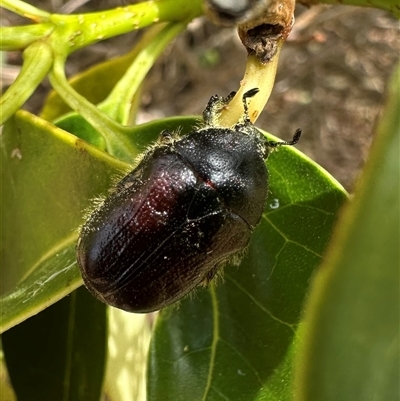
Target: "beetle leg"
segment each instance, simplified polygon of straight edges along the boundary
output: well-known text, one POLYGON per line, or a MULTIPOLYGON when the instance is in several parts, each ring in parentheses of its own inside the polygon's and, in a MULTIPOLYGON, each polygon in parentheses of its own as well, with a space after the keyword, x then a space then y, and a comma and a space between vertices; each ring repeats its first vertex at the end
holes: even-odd
POLYGON ((203 118, 205 125, 213 127, 218 125, 217 123, 218 119, 218 115, 225 106, 228 105, 236 93, 237 92, 231 92, 227 97, 221 97, 217 95, 212 96, 209 101, 203 113, 203 118))

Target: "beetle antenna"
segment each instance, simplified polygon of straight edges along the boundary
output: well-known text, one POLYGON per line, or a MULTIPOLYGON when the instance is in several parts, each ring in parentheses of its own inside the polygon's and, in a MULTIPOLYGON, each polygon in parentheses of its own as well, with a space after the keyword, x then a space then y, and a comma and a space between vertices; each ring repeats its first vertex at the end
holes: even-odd
POLYGON ((278 142, 270 141, 267 142, 268 147, 276 147, 284 145, 289 145, 291 146, 297 144, 301 136, 302 132, 302 130, 301 129, 297 129, 294 134, 293 137, 292 141, 282 141, 278 142))

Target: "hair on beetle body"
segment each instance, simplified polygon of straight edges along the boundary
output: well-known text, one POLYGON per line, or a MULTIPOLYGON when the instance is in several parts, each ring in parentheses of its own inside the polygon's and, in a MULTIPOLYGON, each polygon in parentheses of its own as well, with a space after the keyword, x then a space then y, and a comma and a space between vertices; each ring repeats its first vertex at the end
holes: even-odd
POLYGON ((259 224, 265 207, 268 190, 268 174, 265 163, 269 150, 281 145, 294 145, 301 134, 297 131, 291 142, 274 142, 266 140, 251 122, 248 113, 248 99, 257 94, 257 88, 243 94, 244 115, 241 121, 229 128, 218 126, 218 113, 228 105, 234 94, 224 97, 212 96, 203 114, 204 125, 181 137, 177 132, 162 131, 158 141, 146 151, 136 163, 136 167, 121 180, 99 206, 94 209, 82 227, 77 247, 77 259, 85 285, 93 295, 105 303, 131 312, 144 313, 160 309, 180 300, 199 285, 207 285, 216 275, 220 275, 222 265, 237 261, 243 254, 248 246, 253 229, 259 224))
POLYGON ((218 95, 213 95, 208 102, 202 114, 204 123, 204 128, 215 128, 219 126, 219 115, 222 110, 228 106, 231 101, 237 92, 233 91, 226 97, 221 97, 218 95))

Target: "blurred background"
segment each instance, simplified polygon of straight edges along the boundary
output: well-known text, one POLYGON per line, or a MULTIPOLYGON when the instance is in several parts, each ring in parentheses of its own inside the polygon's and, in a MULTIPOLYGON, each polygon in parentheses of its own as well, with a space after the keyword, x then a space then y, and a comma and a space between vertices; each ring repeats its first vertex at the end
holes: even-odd
MULTIPOLYGON (((296 8, 296 22, 281 54, 275 87, 267 106, 257 122, 257 126, 283 139, 290 139, 296 128, 303 128, 303 136, 297 147, 331 173, 347 190, 351 191, 358 173, 364 165, 373 136, 374 123, 380 111, 389 77, 399 59, 400 47, 399 23, 391 14, 380 10, 354 7, 317 5, 310 8, 298 4, 296 8)), ((171 44, 149 74, 145 82, 137 123, 174 115, 200 114, 212 94, 225 95, 238 88, 244 73, 246 61, 246 52, 238 37, 235 29, 215 26, 204 17, 193 21, 185 32, 171 44)), ((67 73, 70 77, 94 64, 125 53, 132 48, 141 32, 135 32, 101 42, 76 52, 68 58, 67 73)), ((46 0, 28 0, 30 4, 51 12, 63 13, 96 11, 131 4, 129 0, 46 0)), ((22 61, 20 52, 12 52, 2 57, 2 87, 5 88, 16 78, 22 61)), ((50 90, 50 84, 46 80, 23 107, 34 113, 40 113, 44 98, 50 90)), ((2 26, 25 23, 20 17, 2 10, 2 26)))

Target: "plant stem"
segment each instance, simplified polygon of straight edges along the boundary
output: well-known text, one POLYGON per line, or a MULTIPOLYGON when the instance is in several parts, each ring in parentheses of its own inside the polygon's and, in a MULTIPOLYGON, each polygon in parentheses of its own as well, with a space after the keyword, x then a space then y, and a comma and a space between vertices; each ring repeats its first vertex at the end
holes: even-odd
POLYGON ((192 19, 202 14, 202 2, 199 0, 189 2, 186 0, 161 0, 157 1, 149 1, 105 11, 75 15, 68 15, 52 14, 50 20, 55 23, 60 31, 66 40, 63 42, 68 44, 68 53, 71 53, 92 43, 142 28, 158 22, 187 21, 192 19))
POLYGON ((266 63, 261 63, 255 55, 248 56, 245 74, 241 81, 239 89, 227 108, 222 110, 219 119, 220 126, 231 126, 238 122, 242 117, 244 113, 243 103, 242 99, 245 92, 254 88, 258 88, 260 90, 258 94, 251 99, 249 103, 249 113, 250 119, 254 124, 263 109, 269 98, 273 88, 277 69, 280 51, 283 41, 278 42, 278 51, 271 60, 266 63))
POLYGON ((41 24, 18 26, 14 27, 2 27, 0 30, 0 50, 3 51, 17 50, 25 48, 33 42, 51 34, 52 30, 56 27, 51 23, 41 23, 41 24))
POLYGON ((37 22, 44 22, 48 21, 51 14, 45 11, 39 9, 29 4, 19 0, 1 0, 1 7, 9 10, 17 14, 37 22))
POLYGON ((65 77, 64 66, 65 60, 59 56, 55 58, 53 69, 49 74, 49 79, 53 87, 70 107, 88 121, 103 137, 105 141, 108 153, 128 163, 132 163, 132 155, 137 153, 133 146, 127 138, 124 132, 126 128, 117 123, 104 114, 95 106, 89 102, 82 96, 77 93, 70 85, 65 77))
POLYGON ((53 60, 53 53, 51 48, 46 42, 38 41, 26 48, 23 54, 24 60, 22 68, 17 78, 0 99, 1 114, 0 121, 0 125, 3 125, 5 121, 21 107, 34 91, 50 70, 53 60))
POLYGON ((124 75, 104 102, 99 107, 104 111, 106 111, 107 115, 124 125, 128 123, 133 98, 148 72, 164 49, 170 42, 177 35, 186 27, 187 23, 170 23, 155 35, 149 43, 148 39, 146 47, 141 43, 137 44, 142 47, 142 49, 124 75))

